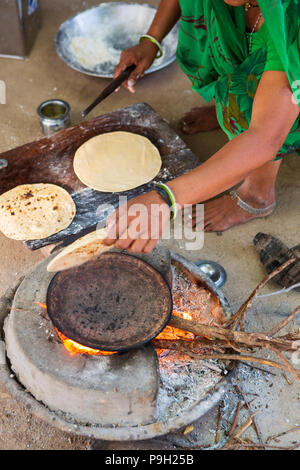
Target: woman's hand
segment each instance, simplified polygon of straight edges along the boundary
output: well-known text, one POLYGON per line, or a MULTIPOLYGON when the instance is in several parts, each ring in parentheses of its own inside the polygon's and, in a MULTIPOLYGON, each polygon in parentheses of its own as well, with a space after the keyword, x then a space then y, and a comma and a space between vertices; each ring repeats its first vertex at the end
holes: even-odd
MULTIPOLYGON (((126 89, 133 93, 135 92, 134 85, 139 78, 143 76, 145 72, 152 64, 156 57, 158 50, 157 46, 145 37, 139 44, 126 50, 121 53, 120 62, 115 68, 114 77, 115 78, 130 65, 136 65, 136 68, 127 80, 123 85, 126 89)), ((146 33, 156 39, 160 44, 180 18, 181 12, 179 0, 160 0, 156 13, 150 27, 146 33)))
POLYGON ((143 76, 145 72, 152 64, 156 57, 158 51, 157 46, 148 39, 143 39, 141 43, 126 50, 122 51, 119 64, 116 67, 114 73, 114 78, 118 77, 123 70, 132 65, 136 65, 135 69, 129 77, 127 81, 122 84, 126 89, 132 93, 136 92, 135 91, 134 86, 137 80, 143 76))
POLYGON ((144 194, 137 197, 120 206, 117 211, 108 218, 107 223, 108 237, 102 242, 106 245, 113 245, 119 249, 124 249, 136 253, 141 252, 150 253, 161 238, 165 227, 170 219, 170 211, 168 206, 160 195, 155 191, 151 191, 150 193, 144 194))

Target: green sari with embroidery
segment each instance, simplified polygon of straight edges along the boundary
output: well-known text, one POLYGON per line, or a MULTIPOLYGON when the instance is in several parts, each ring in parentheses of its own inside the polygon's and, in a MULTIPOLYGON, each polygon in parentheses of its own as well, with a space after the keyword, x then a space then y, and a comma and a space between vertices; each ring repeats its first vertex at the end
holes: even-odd
MULTIPOLYGON (((180 0, 181 14, 177 55, 177 62, 185 73, 191 79, 193 89, 197 92, 208 102, 215 98, 218 121, 221 127, 230 139, 248 129, 251 119, 253 102, 260 78, 266 69, 266 65, 268 61, 266 44, 249 50, 249 36, 246 32, 244 7, 231 7, 222 0, 180 0)), ((300 0, 257 0, 264 17, 264 27, 272 47, 280 59, 280 68, 276 69, 286 72, 296 101, 300 105, 300 0)), ((294 124, 284 144, 278 153, 277 158, 294 151, 300 147, 300 117, 294 124)))

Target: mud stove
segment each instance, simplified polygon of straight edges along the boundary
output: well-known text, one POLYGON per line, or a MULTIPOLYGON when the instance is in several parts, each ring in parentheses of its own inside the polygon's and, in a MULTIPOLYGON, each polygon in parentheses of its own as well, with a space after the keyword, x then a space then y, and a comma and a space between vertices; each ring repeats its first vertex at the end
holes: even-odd
POLYGON ((102 263, 97 260, 77 268, 56 274, 46 271, 52 255, 43 261, 0 301, 0 380, 14 397, 35 415, 62 430, 97 439, 118 441, 149 439, 176 431, 201 417, 221 400, 229 384, 235 365, 224 361, 202 361, 174 351, 155 349, 151 342, 155 338, 192 340, 193 334, 169 327, 168 322, 172 314, 210 324, 223 322, 230 314, 228 303, 222 293, 214 284, 195 264, 164 248, 158 248, 151 255, 135 256, 113 251, 102 255, 102 263))

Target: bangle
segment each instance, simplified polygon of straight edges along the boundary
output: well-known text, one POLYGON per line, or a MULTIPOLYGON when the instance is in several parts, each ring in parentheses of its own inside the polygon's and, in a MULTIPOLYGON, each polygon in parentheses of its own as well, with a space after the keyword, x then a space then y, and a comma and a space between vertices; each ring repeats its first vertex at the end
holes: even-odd
POLYGON ((147 39, 151 41, 151 42, 157 46, 158 50, 158 52, 156 58, 157 59, 163 56, 163 50, 161 44, 155 38, 150 35, 146 34, 145 34, 140 37, 140 43, 143 39, 147 39))
POLYGON ((166 184, 160 182, 158 183, 154 183, 154 189, 161 195, 168 205, 171 213, 171 218, 172 220, 176 218, 177 214, 177 206, 174 194, 171 190, 166 184))

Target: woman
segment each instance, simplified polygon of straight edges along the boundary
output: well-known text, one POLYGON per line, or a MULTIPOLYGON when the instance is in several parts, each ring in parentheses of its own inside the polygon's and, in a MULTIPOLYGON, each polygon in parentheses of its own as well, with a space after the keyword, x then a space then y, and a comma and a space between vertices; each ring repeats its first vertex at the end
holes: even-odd
MULTIPOLYGON (((117 219, 110 218, 109 235, 105 242, 133 252, 150 252, 157 242, 166 222, 165 217, 154 220, 150 216, 150 209, 153 204, 163 204, 170 209, 174 197, 179 207, 205 202, 205 230, 210 232, 224 230, 257 217, 263 217, 271 214, 275 206, 275 181, 283 156, 300 147, 300 122, 299 115, 300 93, 300 0, 193 0, 162 0, 147 37, 142 38, 140 44, 123 52, 115 72, 116 76, 129 65, 136 64, 135 70, 125 85, 130 91, 134 91, 134 84, 151 64, 156 56, 160 43, 180 17, 179 44, 177 54, 178 63, 191 80, 194 89, 208 102, 215 98, 217 109, 203 108, 207 116, 208 129, 216 126, 215 113, 219 124, 229 137, 229 142, 202 165, 186 174, 169 182, 166 194, 156 190, 129 201, 127 209, 117 211, 117 219), (149 209, 146 223, 140 225, 145 228, 135 237, 130 236, 130 228, 137 216, 128 214, 131 204, 142 204, 149 209), (208 201, 241 182, 239 189, 214 200, 208 201), (153 224, 159 224, 157 238, 151 238, 150 229, 153 224)), ((188 133, 203 128, 203 110, 195 109, 182 121, 188 133)))

